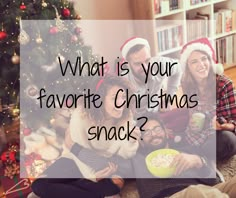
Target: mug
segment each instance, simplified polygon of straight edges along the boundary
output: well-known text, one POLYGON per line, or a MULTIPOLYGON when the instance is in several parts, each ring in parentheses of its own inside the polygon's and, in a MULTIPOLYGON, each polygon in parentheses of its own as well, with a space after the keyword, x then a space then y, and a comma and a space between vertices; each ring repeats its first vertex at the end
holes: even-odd
POLYGON ((196 112, 198 113, 193 113, 190 120, 190 127, 192 131, 197 132, 198 132, 202 130, 204 126, 206 117, 204 113, 196 112))

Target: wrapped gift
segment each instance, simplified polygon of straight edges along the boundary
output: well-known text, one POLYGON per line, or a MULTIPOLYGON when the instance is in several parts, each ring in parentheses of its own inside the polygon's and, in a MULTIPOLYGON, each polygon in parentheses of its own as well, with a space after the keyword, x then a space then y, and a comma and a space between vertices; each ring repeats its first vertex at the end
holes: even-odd
POLYGON ((29 178, 22 179, 24 178, 19 178, 19 175, 17 175, 12 179, 11 179, 8 177, 4 176, 4 169, 2 168, 0 168, 0 181, 1 185, 0 192, 0 197, 4 195, 6 196, 3 198, 26 198, 29 193, 31 192, 31 187, 30 189, 31 184, 31 180, 27 179, 29 178))

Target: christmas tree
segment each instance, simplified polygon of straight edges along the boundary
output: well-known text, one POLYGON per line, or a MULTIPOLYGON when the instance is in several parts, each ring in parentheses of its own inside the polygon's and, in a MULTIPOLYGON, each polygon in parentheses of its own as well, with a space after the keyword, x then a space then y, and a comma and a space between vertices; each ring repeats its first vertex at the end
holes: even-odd
MULTIPOLYGON (((56 62, 58 62, 58 56, 63 63, 66 60, 75 60, 76 57, 80 56, 83 62, 87 62, 92 63, 97 61, 98 57, 93 55, 91 46, 85 46, 82 36, 82 30, 79 25, 80 16, 74 12, 73 3, 63 0, 25 0, 21 1, 13 0, 2 0, 0 3, 0 43, 0 96, 3 107, 0 120, 5 126, 8 122, 20 113, 16 111, 12 112, 14 110, 19 109, 19 80, 20 62, 26 67, 35 69, 46 75, 31 75, 27 74, 21 78, 21 86, 26 86, 24 98, 28 106, 28 113, 21 115, 24 135, 27 135, 38 130, 39 127, 50 128, 55 127, 53 121, 58 118, 57 111, 53 111, 39 119, 36 114, 41 109, 35 99, 40 88, 54 85, 55 91, 62 88, 70 90, 80 87, 80 83, 85 82, 83 78, 76 80, 64 79, 64 77, 59 75, 55 75, 56 62), (28 59, 21 60, 20 51, 28 52, 28 59), (47 54, 48 59, 43 59, 43 54, 47 54), (10 104, 13 104, 14 107, 9 111, 10 104), (33 22, 26 23, 29 19, 33 22), (28 118, 32 120, 28 124, 28 118), (39 23, 44 25, 42 26, 37 24, 39 23)), ((11 132, 10 128, 7 134, 7 137, 11 132)))
MULTIPOLYGON (((85 61, 93 61, 94 57, 92 53, 91 47, 84 46, 81 36, 81 28, 75 23, 69 28, 63 26, 63 20, 70 20, 81 19, 80 15, 75 13, 73 7, 73 3, 63 0, 25 0, 21 1, 13 0, 2 0, 0 3, 0 63, 0 104, 3 108, 0 107, 0 116, 0 121, 6 123, 10 116, 8 111, 9 109, 9 104, 13 104, 10 109, 19 107, 19 81, 20 59, 20 45, 26 47, 30 48, 33 42, 39 45, 33 49, 30 55, 32 60, 40 62, 45 66, 43 69, 47 72, 53 68, 57 56, 61 54, 61 57, 70 55, 70 57, 79 52, 85 61), (23 27, 21 20, 54 20, 54 24, 51 22, 45 22, 45 28, 48 28, 48 33, 43 35, 41 30, 37 29, 37 26, 29 28, 35 28, 35 34, 31 38, 27 32, 28 31, 32 31, 27 27, 23 27), (51 45, 43 42, 50 36, 58 39, 61 35, 65 35, 66 31, 69 37, 65 39, 61 39, 62 42, 58 44, 55 49, 55 44, 51 45), (38 53, 50 53, 51 60, 38 60, 38 53), (66 52, 66 44, 73 41, 74 49, 73 53, 70 51, 66 52)), ((37 76, 31 76, 30 82, 32 85, 29 95, 35 90, 33 85, 35 80, 37 81, 37 76)), ((58 81, 54 76, 53 80, 58 81)))
MULTIPOLYGON (((0 71, 0 84, 1 88, 0 91, 0 95, 3 104, 9 103, 16 102, 17 97, 19 89, 19 67, 20 59, 19 55, 20 47, 20 42, 23 44, 27 44, 32 39, 27 37, 27 34, 23 34, 19 35, 20 31, 20 20, 23 19, 31 20, 34 19, 52 19, 56 18, 55 7, 61 12, 60 14, 62 19, 74 19, 79 17, 75 15, 73 8, 71 3, 65 1, 49 0, 51 1, 31 0, 18 1, 16 0, 4 0, 0 2, 0 62, 1 66, 0 71)), ((41 42, 40 38, 37 38, 37 42, 41 42)), ((52 31, 56 31, 55 27, 52 31)))

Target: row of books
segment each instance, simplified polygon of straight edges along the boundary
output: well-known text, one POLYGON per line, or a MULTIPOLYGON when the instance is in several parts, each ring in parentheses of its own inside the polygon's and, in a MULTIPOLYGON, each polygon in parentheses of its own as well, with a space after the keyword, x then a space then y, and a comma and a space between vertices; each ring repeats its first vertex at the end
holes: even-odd
POLYGON ((226 9, 219 9, 218 11, 214 13, 215 27, 215 33, 218 34, 222 33, 229 32, 236 29, 236 10, 226 9))
POLYGON ((217 60, 219 63, 226 64, 231 64, 236 63, 236 34, 235 34, 219 39, 216 40, 216 52, 217 60))
POLYGON ((163 30, 158 30, 157 28, 157 33, 158 51, 160 52, 164 51, 184 45, 183 44, 183 27, 182 25, 172 24, 174 25, 165 26, 165 29, 163 30))
POLYGON ((154 0, 154 10, 155 14, 166 13, 172 10, 178 9, 179 8, 179 4, 178 0, 154 0))
POLYGON ((202 37, 208 37, 210 33, 210 31, 209 24, 210 26, 209 19, 209 14, 205 14, 198 12, 197 12, 195 16, 191 18, 188 17, 187 20, 187 41, 189 41, 202 37))
POLYGON ((203 2, 207 2, 209 0, 190 0, 190 4, 193 5, 195 5, 203 2))

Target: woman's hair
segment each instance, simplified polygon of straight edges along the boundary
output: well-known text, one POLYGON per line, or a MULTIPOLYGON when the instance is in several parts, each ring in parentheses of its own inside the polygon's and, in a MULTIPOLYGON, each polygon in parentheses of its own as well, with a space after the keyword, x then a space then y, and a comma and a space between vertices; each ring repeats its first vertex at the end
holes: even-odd
MULTIPOLYGON (((189 95, 189 96, 195 94, 199 91, 198 89, 196 80, 195 80, 190 71, 187 63, 186 67, 185 65, 185 70, 183 75, 181 83, 183 91, 183 93, 189 95)), ((216 75, 213 70, 213 64, 214 64, 211 57, 205 52, 200 50, 195 50, 207 56, 208 60, 209 60, 210 64, 209 72, 207 80, 207 85, 206 90, 210 90, 212 91, 207 91, 207 98, 210 99, 210 100, 215 98, 215 94, 217 94, 212 90, 216 90, 214 89, 212 89, 216 82, 216 75)))
MULTIPOLYGON (((100 96, 100 100, 98 100, 103 102, 102 106, 98 108, 93 107, 93 104, 90 109, 84 109, 84 112, 85 116, 93 122, 100 123, 104 122, 105 120, 106 111, 104 107, 105 107, 105 98, 109 90, 114 86, 120 86, 124 91, 124 93, 126 89, 128 90, 129 94, 133 94, 133 90, 131 86, 128 86, 131 84, 125 78, 116 76, 114 75, 107 75, 103 78, 95 79, 92 84, 90 82, 91 93, 97 94, 100 96)), ((122 116, 115 121, 115 123, 120 123, 126 120, 131 116, 133 108, 131 107, 127 108, 125 107, 123 111, 123 112, 122 116)))

